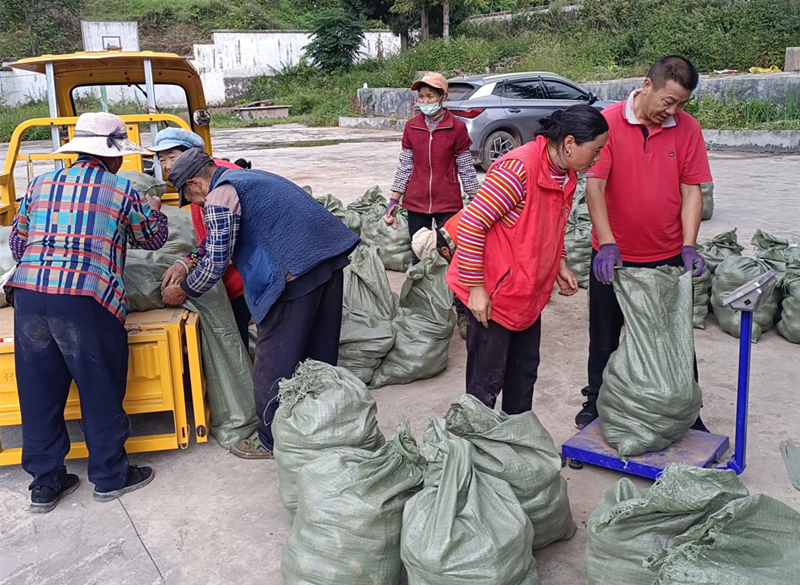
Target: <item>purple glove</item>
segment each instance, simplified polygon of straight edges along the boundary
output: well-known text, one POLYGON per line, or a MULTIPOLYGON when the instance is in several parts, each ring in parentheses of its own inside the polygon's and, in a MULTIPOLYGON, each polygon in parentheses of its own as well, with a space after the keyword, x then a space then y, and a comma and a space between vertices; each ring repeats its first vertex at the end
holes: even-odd
POLYGON ((593 270, 595 278, 603 284, 611 284, 614 277, 614 268, 623 268, 623 263, 620 254, 618 244, 602 244, 593 262, 593 270))
POLYGON ((384 214, 386 216, 393 215, 396 211, 400 199, 395 198, 391 198, 388 203, 387 207, 384 214))
POLYGON ((682 256, 684 267, 687 272, 692 271, 693 278, 701 276, 704 270, 706 263, 704 259, 697 250, 696 246, 688 245, 684 245, 682 248, 682 256))

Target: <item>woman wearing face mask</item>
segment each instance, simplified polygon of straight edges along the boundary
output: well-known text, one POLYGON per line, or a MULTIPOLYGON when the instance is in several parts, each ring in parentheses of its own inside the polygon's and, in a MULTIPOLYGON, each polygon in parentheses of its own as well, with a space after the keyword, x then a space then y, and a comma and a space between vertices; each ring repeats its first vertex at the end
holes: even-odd
POLYGON ((488 171, 480 190, 468 207, 448 224, 448 231, 455 234, 456 253, 447 275, 448 285, 467 306, 467 392, 493 408, 499 393, 503 393, 502 410, 510 415, 530 411, 538 368, 542 310, 550 297, 554 282, 558 283, 562 295, 569 296, 577 292, 577 280, 567 266, 563 245, 567 217, 570 212, 579 172, 585 172, 600 159, 600 152, 608 138, 608 123, 597 110, 587 105, 578 105, 555 113, 541 120, 536 139, 510 152, 496 161, 488 171))
MULTIPOLYGON (((420 114, 406 124, 402 140, 402 150, 392 189, 393 193, 386 210, 384 221, 396 229, 398 205, 407 210, 410 239, 421 228, 430 228, 434 219, 439 227, 463 207, 459 177, 468 196, 474 196, 479 186, 470 150, 471 142, 464 122, 454 117, 452 113, 441 106, 447 98, 448 82, 440 73, 428 72, 423 78, 412 85, 411 89, 417 91, 420 114)), ((413 260, 416 264, 420 260, 414 254, 413 260)))

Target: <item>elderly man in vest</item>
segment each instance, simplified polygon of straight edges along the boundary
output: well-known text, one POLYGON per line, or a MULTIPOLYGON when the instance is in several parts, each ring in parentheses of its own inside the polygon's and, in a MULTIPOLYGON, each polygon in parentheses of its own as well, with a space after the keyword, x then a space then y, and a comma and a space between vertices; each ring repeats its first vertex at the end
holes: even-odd
POLYGON ((261 421, 254 435, 236 444, 231 453, 246 459, 270 459, 274 446, 271 425, 278 403, 278 380, 292 376, 297 365, 308 358, 336 365, 341 323, 343 288, 343 269, 349 262, 347 257, 359 242, 358 237, 300 187, 277 175, 255 170, 228 170, 218 167, 204 151, 193 147, 176 159, 170 172, 170 179, 181 195, 181 204, 190 203, 204 207, 207 236, 202 257, 187 277, 178 284, 164 283, 163 301, 171 305, 180 305, 187 296, 196 297, 206 292, 223 276, 231 259, 243 278, 245 299, 258 329, 254 374, 256 410, 261 421))
POLYGON ((18 266, 6 286, 14 305, 15 365, 22 421, 22 466, 31 476, 31 512, 50 512, 64 496, 78 488, 79 478, 66 472, 64 461, 71 447, 63 411, 73 379, 79 391, 84 436, 89 451, 88 478, 95 485, 94 499, 107 502, 148 484, 153 478, 152 468, 129 465, 124 445, 130 434, 130 424, 123 407, 128 371, 128 344, 125 326, 128 305, 123 278, 127 243, 152 251, 161 248, 168 238, 167 217, 160 212, 160 200, 139 194, 132 183, 116 175, 125 155, 150 154, 127 139, 126 124, 120 117, 106 113, 86 113, 77 120, 73 139, 57 151, 80 155, 70 167, 40 175, 31 183, 15 218, 8 245, 18 266))

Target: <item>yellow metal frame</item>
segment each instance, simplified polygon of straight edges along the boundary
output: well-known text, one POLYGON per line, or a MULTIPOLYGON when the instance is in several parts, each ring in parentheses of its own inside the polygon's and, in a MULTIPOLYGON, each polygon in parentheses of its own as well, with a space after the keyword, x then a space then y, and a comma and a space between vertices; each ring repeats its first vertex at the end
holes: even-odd
MULTIPOLYGON (((124 406, 129 415, 159 412, 172 412, 175 431, 171 433, 132 437, 126 442, 126 449, 130 452, 156 451, 188 447, 191 430, 187 415, 184 369, 183 348, 187 347, 191 391, 198 442, 205 442, 210 428, 210 417, 200 355, 198 316, 187 311, 166 309, 131 314, 128 321, 129 359, 128 386, 124 406)), ((14 368, 14 341, 0 342, 0 427, 19 425, 21 420, 14 368)), ((78 389, 72 385, 64 412, 65 420, 76 420, 81 418, 78 389)), ((21 448, 2 449, 0 444, 0 466, 20 464, 22 452, 21 448)), ((80 458, 89 455, 85 442, 72 443, 68 458, 80 458)), ((2 311, 14 311, 10 307, 2 311)))

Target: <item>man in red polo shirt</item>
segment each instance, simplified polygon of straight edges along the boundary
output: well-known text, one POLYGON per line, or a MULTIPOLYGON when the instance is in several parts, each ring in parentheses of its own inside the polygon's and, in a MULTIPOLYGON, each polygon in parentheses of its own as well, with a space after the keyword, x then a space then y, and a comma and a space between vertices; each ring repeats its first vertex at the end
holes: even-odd
MULTIPOLYGON (((697 86, 699 77, 695 66, 685 58, 672 55, 658 60, 650 69, 641 89, 635 91, 625 100, 607 108, 602 112, 610 127, 608 142, 602 151, 600 160, 587 174, 587 200, 593 225, 593 256, 589 290, 590 320, 590 342, 588 368, 588 386, 581 391, 587 399, 575 420, 576 427, 583 428, 598 417, 596 402, 603 380, 603 372, 610 356, 618 347, 623 319, 612 285, 615 267, 635 267, 682 266, 700 276, 705 263, 695 247, 702 213, 702 192, 699 184, 712 181, 702 130, 697 121, 683 110, 697 86)), ((705 430, 699 417, 693 428, 705 430)))

